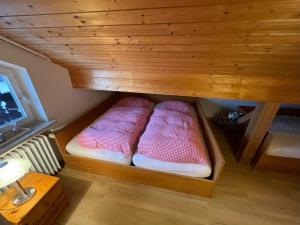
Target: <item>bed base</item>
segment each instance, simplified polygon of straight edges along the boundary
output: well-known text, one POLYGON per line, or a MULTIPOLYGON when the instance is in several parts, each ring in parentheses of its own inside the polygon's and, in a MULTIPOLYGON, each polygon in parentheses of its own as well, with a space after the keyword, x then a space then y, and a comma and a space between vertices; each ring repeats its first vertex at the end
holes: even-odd
MULTIPOLYGON (((114 94, 98 106, 89 112, 63 128, 55 132, 55 139, 67 167, 100 175, 108 176, 119 179, 131 182, 149 185, 153 186, 205 197, 210 197, 217 181, 224 166, 225 162, 216 140, 199 102, 197 98, 191 99, 197 110, 199 120, 207 147, 211 160, 213 169, 212 174, 209 178, 205 179, 185 176, 162 172, 131 166, 124 165, 83 157, 68 154, 65 147, 70 140, 114 104, 120 98, 121 94, 114 94)), ((156 95, 156 100, 158 100, 156 95)))
POLYGON ((268 132, 264 139, 262 144, 259 149, 252 163, 255 169, 264 170, 275 172, 292 174, 296 174, 300 175, 300 159, 287 157, 275 156, 267 154, 266 151, 268 148, 271 142, 273 137, 271 133, 268 132))

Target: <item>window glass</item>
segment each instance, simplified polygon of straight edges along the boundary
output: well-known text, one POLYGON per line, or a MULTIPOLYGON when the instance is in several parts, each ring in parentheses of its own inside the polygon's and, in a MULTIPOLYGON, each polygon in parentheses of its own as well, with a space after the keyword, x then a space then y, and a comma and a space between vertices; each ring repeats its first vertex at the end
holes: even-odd
POLYGON ((15 122, 27 116, 17 97, 13 89, 11 84, 8 79, 5 75, 0 74, 0 127, 6 125, 6 124, 15 122))

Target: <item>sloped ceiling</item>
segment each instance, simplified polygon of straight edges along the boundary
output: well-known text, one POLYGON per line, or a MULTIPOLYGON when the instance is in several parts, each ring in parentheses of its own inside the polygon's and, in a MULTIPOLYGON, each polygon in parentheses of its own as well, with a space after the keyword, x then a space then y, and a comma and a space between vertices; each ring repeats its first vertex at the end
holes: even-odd
POLYGON ((34 0, 0 0, 0 34, 47 55, 54 61, 70 69, 73 86, 77 87, 106 90, 184 95, 289 102, 300 102, 300 0, 179 0, 34 0))

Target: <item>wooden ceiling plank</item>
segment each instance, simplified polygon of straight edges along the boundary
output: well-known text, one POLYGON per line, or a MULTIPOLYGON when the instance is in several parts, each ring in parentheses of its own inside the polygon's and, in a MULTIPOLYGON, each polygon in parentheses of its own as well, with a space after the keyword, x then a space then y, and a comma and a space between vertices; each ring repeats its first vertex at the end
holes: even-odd
POLYGON ((213 52, 226 52, 229 54, 234 54, 238 52, 253 52, 254 54, 257 52, 274 52, 279 54, 283 54, 294 53, 296 54, 300 52, 300 47, 296 44, 283 44, 285 45, 277 44, 250 44, 228 45, 209 45, 205 44, 191 45, 156 45, 152 44, 148 45, 119 45, 115 44, 111 45, 94 45, 92 46, 84 44, 80 45, 69 45, 71 44, 63 45, 36 45, 26 45, 29 47, 38 50, 42 52, 54 52, 61 53, 59 52, 87 53, 93 54, 94 53, 103 52, 105 53, 110 52, 113 54, 122 54, 122 52, 179 52, 184 53, 188 52, 192 53, 213 52))
POLYGON ((146 45, 150 44, 159 45, 179 45, 210 44, 266 44, 279 44, 283 43, 288 44, 300 44, 300 39, 298 34, 288 35, 290 36, 274 35, 267 36, 259 35, 239 35, 241 36, 224 35, 220 39, 220 35, 192 36, 187 35, 177 36, 152 36, 108 37, 58 37, 36 38, 27 37, 21 38, 14 38, 14 40, 23 44, 38 44, 43 45, 56 44, 98 44, 118 45, 127 44, 135 44, 146 45))
MULTIPOLYGON (((121 1, 101 0, 102 1, 94 0, 78 0, 74 1, 64 0, 21 0, 23 1, 15 0, 1 0, 0 16, 28 15, 43 14, 47 13, 49 14, 68 13, 90 11, 103 11, 120 10, 146 8, 178 7, 186 6, 213 5, 220 4, 220 0, 211 0, 208 2, 205 0, 163 0, 165 1, 157 0, 148 1, 140 0, 131 0, 121 1)), ((242 2, 247 3, 251 3, 251 0, 223 0, 222 3, 225 4, 233 4, 242 2)), ((269 2, 273 0, 260 0, 259 2, 269 2)))
POLYGON ((237 21, 230 23, 191 23, 187 24, 183 23, 171 24, 142 24, 134 25, 112 26, 84 26, 68 27, 60 28, 62 27, 46 28, 4 28, 0 29, 0 32, 5 36, 9 38, 20 37, 74 37, 78 36, 93 37, 97 36, 99 37, 126 36, 165 35, 190 35, 225 34, 231 33, 240 34, 244 33, 249 34, 264 34, 269 35, 276 34, 287 35, 295 33, 300 33, 300 20, 276 21, 269 21, 243 22, 237 21))
POLYGON ((299 1, 290 1, 288 5, 285 1, 274 1, 269 7, 265 7, 265 3, 260 2, 242 3, 231 5, 211 5, 184 7, 166 8, 148 9, 100 12, 90 12, 84 11, 79 13, 61 14, 54 14, 36 15, 0 17, 0 28, 13 28, 50 27, 81 26, 108 25, 118 25, 141 24, 174 23, 212 22, 218 22, 223 21, 232 22, 237 20, 242 21, 275 20, 299 20, 298 8, 299 6, 299 1))

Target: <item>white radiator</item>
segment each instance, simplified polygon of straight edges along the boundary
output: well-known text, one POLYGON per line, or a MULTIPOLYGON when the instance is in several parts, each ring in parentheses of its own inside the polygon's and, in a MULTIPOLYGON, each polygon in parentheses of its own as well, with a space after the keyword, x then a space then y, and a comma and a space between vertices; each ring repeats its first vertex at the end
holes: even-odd
POLYGON ((5 159, 18 158, 27 159, 31 164, 30 170, 35 172, 39 172, 49 174, 54 174, 59 171, 61 167, 57 159, 53 149, 49 142, 48 138, 44 135, 39 135, 9 151, 0 156, 0 158, 5 159))

